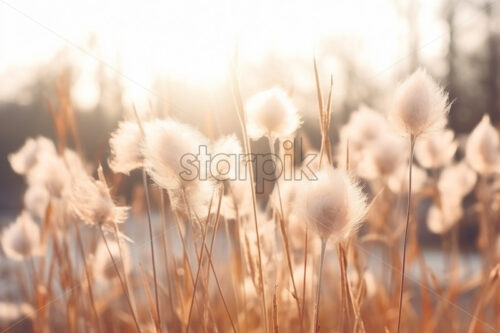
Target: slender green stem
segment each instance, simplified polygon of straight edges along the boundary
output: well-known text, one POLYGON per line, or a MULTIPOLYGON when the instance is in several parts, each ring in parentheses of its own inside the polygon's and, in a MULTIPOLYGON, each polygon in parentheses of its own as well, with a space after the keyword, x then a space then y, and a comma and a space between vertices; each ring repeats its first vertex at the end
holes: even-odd
POLYGON ((399 301, 398 320, 397 332, 399 333, 400 331, 402 308, 403 295, 405 278, 406 258, 406 252, 408 233, 410 219, 411 205, 411 200, 412 178, 412 171, 413 157, 415 141, 415 137, 412 135, 410 138, 410 152, 409 163, 408 186, 408 196, 407 209, 405 230, 404 241, 403 254, 402 265, 400 295, 399 301))

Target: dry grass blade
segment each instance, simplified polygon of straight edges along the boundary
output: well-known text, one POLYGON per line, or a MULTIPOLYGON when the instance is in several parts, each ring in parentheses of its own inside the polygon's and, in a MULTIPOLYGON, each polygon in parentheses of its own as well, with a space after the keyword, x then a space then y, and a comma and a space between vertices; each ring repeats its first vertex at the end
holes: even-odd
MULTIPOLYGON (((254 225, 257 237, 258 263, 259 276, 261 288, 261 294, 262 308, 266 331, 267 332, 269 330, 268 325, 266 300, 264 283, 263 278, 262 259, 260 241, 260 235, 258 225, 256 196, 253 175, 254 175, 252 162, 248 161, 247 165, 249 166, 249 174, 252 197, 252 202, 254 225)), ((244 148, 247 158, 250 158, 251 151, 249 138, 247 133, 244 109, 243 102, 241 96, 237 74, 235 66, 236 60, 231 69, 231 73, 233 93, 234 100, 236 105, 236 109, 238 114, 241 128, 243 134, 244 148)))

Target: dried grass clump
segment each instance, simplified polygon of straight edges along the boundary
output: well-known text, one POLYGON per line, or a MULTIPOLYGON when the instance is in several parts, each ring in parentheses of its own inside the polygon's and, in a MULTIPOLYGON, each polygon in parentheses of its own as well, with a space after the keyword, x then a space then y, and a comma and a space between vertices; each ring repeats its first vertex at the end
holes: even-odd
POLYGON ((54 113, 58 137, 57 144, 45 138, 30 139, 8 158, 13 170, 24 178, 27 186, 18 218, 1 231, 2 258, 0 272, 8 290, 0 302, 0 330, 8 332, 23 327, 32 332, 378 332, 482 332, 500 330, 499 246, 500 186, 498 169, 499 139, 497 131, 486 116, 466 140, 465 159, 454 133, 444 127, 449 106, 446 93, 422 69, 412 74, 396 91, 389 116, 363 105, 353 112, 346 125, 339 124, 339 142, 332 142, 333 79, 326 95, 321 87, 319 68, 314 64, 317 100, 309 103, 318 107, 320 145, 306 148, 319 156, 313 162, 296 159, 302 153, 287 145, 300 131, 301 119, 294 103, 297 97, 277 87, 244 99, 240 90, 236 65, 231 72, 232 91, 241 132, 225 134, 212 132, 207 136, 192 126, 169 118, 153 117, 143 120, 136 111, 134 120, 123 120, 110 136, 108 166, 100 166, 103 156, 89 163, 70 147, 72 141, 78 152, 83 151, 70 105, 54 113), (269 160, 285 167, 266 174, 263 193, 257 192, 263 169, 253 160, 270 151, 269 160), (438 235, 443 262, 419 242, 423 227, 438 235), (461 233, 467 225, 477 225, 479 232, 475 244, 466 244, 461 233), (468 265, 461 252, 473 247, 474 265, 468 265), (265 152, 250 142, 266 136, 265 152), (390 120, 394 121, 403 135, 391 132, 390 120), (210 156, 209 160, 197 161, 198 154, 210 156))

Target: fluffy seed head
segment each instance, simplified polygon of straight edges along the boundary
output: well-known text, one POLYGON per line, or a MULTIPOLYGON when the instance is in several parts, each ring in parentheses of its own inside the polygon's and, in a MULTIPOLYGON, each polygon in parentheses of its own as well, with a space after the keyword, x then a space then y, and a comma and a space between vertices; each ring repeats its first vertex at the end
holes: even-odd
POLYGON ((297 212, 319 235, 324 240, 332 237, 337 240, 346 238, 359 228, 366 211, 366 198, 361 189, 344 171, 330 167, 326 167, 317 173, 317 180, 312 180, 304 181, 303 185, 297 197, 297 212))
POLYGON ((488 174, 500 171, 499 163, 500 159, 500 141, 497 130, 491 125, 489 116, 485 115, 480 122, 470 134, 466 144, 466 160, 474 170, 481 174, 488 174))
POLYGON ((426 168, 437 168, 448 164, 452 159, 457 149, 458 145, 454 140, 454 133, 450 130, 446 130, 444 131, 434 132, 424 137, 416 143, 415 150, 415 157, 422 166, 426 168))
POLYGON ((43 186, 36 185, 28 187, 24 195, 24 209, 30 213, 33 217, 38 218, 42 220, 45 216, 46 210, 50 199, 50 195, 48 191, 43 186))
MULTIPOLYGON (((396 171, 391 175, 389 177, 387 181, 389 188, 393 193, 402 194, 407 194, 408 188, 408 165, 404 164, 400 164, 396 171)), ((427 179, 427 175, 425 171, 416 165, 412 165, 412 193, 417 193, 421 191, 424 186, 427 179)))
POLYGON ((440 192, 443 196, 455 195, 461 198, 465 197, 474 187, 476 183, 477 179, 477 174, 473 170, 468 167, 466 163, 462 162, 448 167, 442 170, 438 183, 438 188, 440 192))
POLYGON ((445 233, 451 229, 460 219, 463 213, 463 210, 461 205, 461 201, 458 197, 454 196, 441 196, 441 206, 440 208, 434 205, 430 209, 428 213, 427 220, 427 225, 430 231, 437 234, 441 234, 445 233))
POLYGON ((27 175, 27 180, 31 187, 37 185, 45 187, 51 196, 51 197, 60 198, 65 195, 65 193, 71 185, 72 180, 72 176, 64 159, 55 154, 47 153, 41 153, 38 157, 38 161, 36 165, 30 169, 27 175))
POLYGON ((235 135, 229 135, 219 139, 213 144, 211 153, 212 161, 210 172, 211 176, 218 180, 234 179, 237 178, 239 171, 239 161, 241 160, 242 152, 241 144, 235 135))
POLYGON ((365 149, 363 158, 359 164, 358 171, 361 176, 368 179, 372 179, 389 176, 395 172, 402 162, 406 161, 407 151, 401 138, 389 134, 385 134, 380 136, 365 149))
POLYGON ((27 212, 23 212, 18 217, 15 222, 7 227, 2 234, 1 239, 2 246, 5 253, 9 258, 16 260, 22 260, 27 257, 40 254, 40 231, 38 226, 27 212))
POLYGON ((72 188, 70 196, 70 204, 76 216, 84 222, 91 225, 101 225, 106 230, 113 230, 114 224, 118 223, 122 223, 126 220, 128 213, 128 207, 120 207, 116 206, 111 196, 106 183, 102 180, 96 180, 87 176, 88 177, 82 177, 76 181, 72 188))
POLYGON ((448 96, 426 72, 422 70, 417 70, 400 86, 396 92, 391 117, 394 123, 404 132, 415 137, 427 132, 440 129, 444 127, 447 121, 447 114, 449 110, 448 100, 448 96))
POLYGON ((143 163, 143 155, 141 149, 143 140, 143 136, 137 122, 125 121, 119 122, 119 124, 117 129, 112 133, 109 143, 111 152, 111 157, 109 161, 109 164, 112 170, 116 173, 123 173, 128 175, 134 169, 142 167, 143 163))
POLYGON ((346 125, 342 127, 340 135, 341 137, 341 141, 346 142, 349 140, 349 147, 352 152, 359 152, 368 144, 374 141, 381 135, 386 133, 386 127, 387 127, 385 118, 379 113, 371 109, 366 106, 362 105, 359 109, 351 114, 349 121, 346 125))
MULTIPOLYGON (((189 174, 184 176, 185 170, 181 161, 187 157, 193 161, 198 154, 201 147, 208 147, 208 140, 201 133, 189 126, 173 120, 155 120, 145 124, 145 136, 144 145, 142 151, 145 158, 145 168, 157 184, 166 189, 174 189, 185 186, 189 186, 198 175, 189 174)), ((206 172, 206 170, 201 170, 202 164, 197 172, 206 172)))
MULTIPOLYGON (((103 240, 98 245, 96 249, 94 260, 94 269, 96 276, 108 280, 112 280, 118 277, 108 251, 103 240)), ((111 253, 115 262, 119 268, 123 267, 125 274, 129 274, 131 270, 130 257, 130 251, 128 245, 122 241, 121 247, 122 251, 120 253, 120 246, 116 241, 107 239, 107 242, 111 253)))
POLYGON ((253 96, 247 101, 246 108, 247 127, 248 133, 251 138, 256 139, 266 135, 275 138, 279 138, 291 136, 297 130, 301 123, 298 113, 296 108, 285 92, 280 88, 273 88, 266 91, 261 92, 253 96))
POLYGON ((38 158, 41 153, 48 153, 54 155, 56 154, 56 150, 53 142, 48 139, 44 137, 39 137, 35 139, 28 138, 23 146, 16 152, 9 155, 8 158, 12 168, 16 173, 23 175, 27 173, 38 161, 38 158))

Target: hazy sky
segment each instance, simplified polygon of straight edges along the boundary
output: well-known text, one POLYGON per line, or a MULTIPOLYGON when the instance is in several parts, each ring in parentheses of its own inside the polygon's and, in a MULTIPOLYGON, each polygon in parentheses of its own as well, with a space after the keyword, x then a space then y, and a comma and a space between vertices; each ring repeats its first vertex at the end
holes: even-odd
MULTIPOLYGON (((284 57, 290 56, 311 58, 326 36, 350 39, 360 48, 358 56, 376 72, 388 69, 407 55, 405 23, 395 9, 396 0, 308 1, 285 1, 267 0, 263 1, 223 0, 144 1, 48 0, 0 0, 0 100, 14 96, 18 87, 28 80, 35 66, 48 62, 56 51, 66 48, 69 58, 81 65, 81 78, 77 84, 75 95, 83 103, 91 104, 96 93, 92 74, 100 61, 122 74, 128 98, 132 100, 146 98, 153 76, 160 73, 202 84, 218 82, 227 74, 227 60, 238 40, 240 58, 245 62, 257 62, 270 51, 284 57), (91 49, 88 42, 91 35, 97 36, 97 46, 91 49)), ((429 0, 420 2, 419 25, 422 57, 431 57, 443 51, 445 28, 439 19, 440 1, 429 0)))

